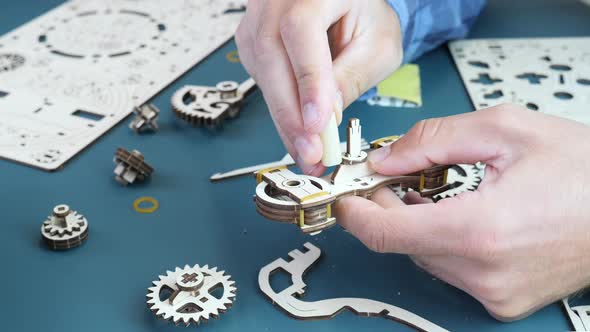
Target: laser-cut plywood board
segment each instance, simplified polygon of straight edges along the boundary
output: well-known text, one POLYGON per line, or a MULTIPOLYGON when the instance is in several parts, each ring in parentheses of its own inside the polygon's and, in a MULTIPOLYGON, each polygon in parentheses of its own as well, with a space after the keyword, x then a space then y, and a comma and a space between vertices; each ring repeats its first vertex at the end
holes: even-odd
POLYGON ((131 113, 134 107, 144 103, 232 37, 243 14, 246 0, 71 0, 5 35, 0 38, 0 157, 47 170, 55 170, 131 113))
POLYGON ((506 102, 518 103, 532 110, 578 121, 590 125, 590 38, 548 38, 546 39, 487 39, 455 41, 449 44, 450 49, 475 108, 482 109, 506 102))

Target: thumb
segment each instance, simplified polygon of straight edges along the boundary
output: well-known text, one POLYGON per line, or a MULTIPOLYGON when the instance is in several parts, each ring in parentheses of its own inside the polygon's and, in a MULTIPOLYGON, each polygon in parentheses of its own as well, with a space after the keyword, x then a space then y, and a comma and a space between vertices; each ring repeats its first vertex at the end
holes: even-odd
POLYGON ((391 175, 412 173, 436 165, 483 162, 494 165, 494 161, 508 155, 508 141, 512 135, 507 134, 507 127, 502 119, 501 113, 515 110, 503 111, 501 107, 448 117, 424 120, 415 125, 409 132, 393 144, 377 150, 372 151, 369 155, 369 161, 374 170, 379 173, 391 175))

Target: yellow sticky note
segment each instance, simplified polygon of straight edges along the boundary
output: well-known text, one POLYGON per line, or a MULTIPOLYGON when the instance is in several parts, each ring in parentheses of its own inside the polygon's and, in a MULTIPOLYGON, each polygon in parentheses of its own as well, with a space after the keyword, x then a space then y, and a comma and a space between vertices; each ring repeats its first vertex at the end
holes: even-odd
POLYGON ((391 97, 412 102, 421 107, 422 103, 420 73, 419 66, 412 64, 407 64, 400 68, 389 77, 377 85, 377 89, 378 95, 384 97, 391 97))

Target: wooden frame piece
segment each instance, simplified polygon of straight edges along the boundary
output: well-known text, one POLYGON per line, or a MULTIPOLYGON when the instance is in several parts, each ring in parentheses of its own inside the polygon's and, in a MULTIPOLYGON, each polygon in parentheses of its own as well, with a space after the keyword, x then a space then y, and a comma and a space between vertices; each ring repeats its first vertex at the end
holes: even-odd
POLYGON ((420 331, 443 332, 447 330, 419 316, 399 307, 369 299, 353 298, 338 298, 307 302, 300 299, 305 293, 306 287, 303 276, 321 256, 321 250, 310 243, 305 243, 306 253, 295 249, 289 253, 291 260, 288 262, 280 258, 265 266, 259 272, 258 281, 260 289, 272 302, 276 306, 283 310, 291 317, 304 320, 325 319, 330 319, 347 310, 357 315, 367 317, 382 317, 402 323, 420 331), (270 283, 272 274, 281 270, 291 275, 292 285, 279 292, 274 291, 270 283))

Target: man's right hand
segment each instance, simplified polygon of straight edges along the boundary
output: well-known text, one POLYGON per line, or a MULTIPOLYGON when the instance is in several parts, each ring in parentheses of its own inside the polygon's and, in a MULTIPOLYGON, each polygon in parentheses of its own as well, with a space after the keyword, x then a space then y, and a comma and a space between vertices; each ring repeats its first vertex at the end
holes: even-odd
MULTIPOLYGON (((400 65, 402 58, 402 40, 399 21, 396 12, 383 0, 296 0, 288 1, 266 0, 249 0, 247 12, 238 29, 236 36, 241 61, 262 91, 279 134, 288 150, 305 173, 318 176, 326 169, 321 165, 322 149, 319 133, 323 131, 335 109, 342 109, 351 103, 367 90, 388 76, 400 65)), ((341 114, 336 114, 338 121, 341 122, 341 114)))
POLYGON ((409 174, 437 164, 456 164, 482 162, 487 164, 485 178, 477 190, 442 200, 436 204, 427 204, 413 193, 406 194, 406 206, 388 187, 376 192, 371 201, 358 197, 348 197, 338 201, 334 209, 339 223, 374 251, 408 254, 420 266, 439 278, 465 291, 481 302, 490 313, 501 320, 519 319, 590 284, 590 189, 590 128, 582 124, 535 112, 513 105, 501 105, 490 109, 449 117, 422 121, 391 146, 374 151, 368 156, 374 170, 387 175, 409 174))

